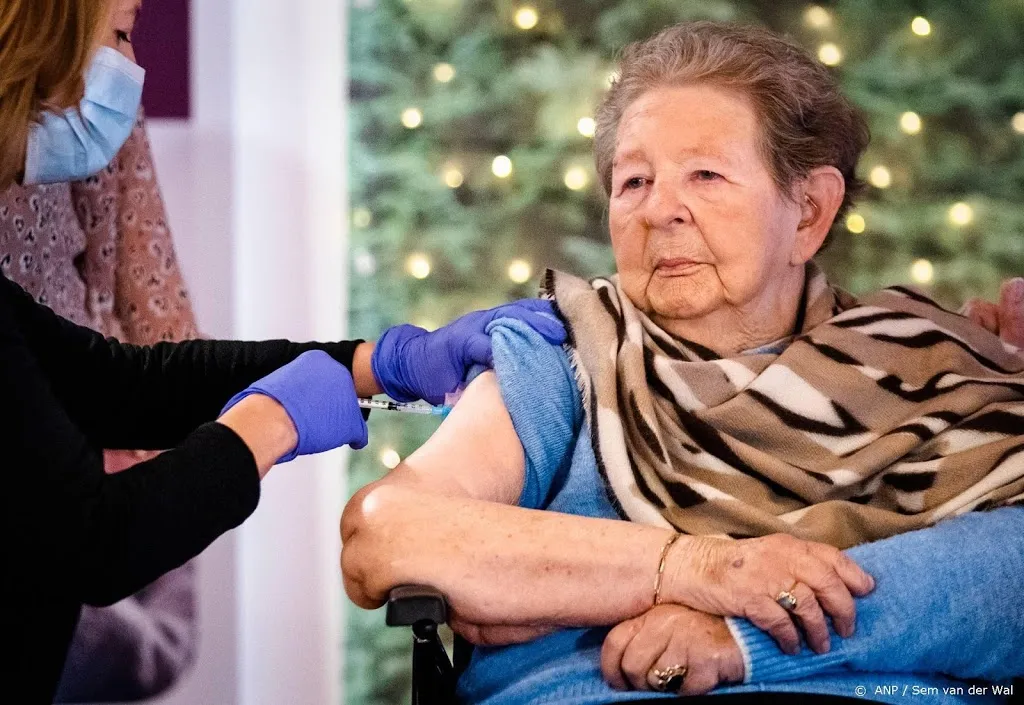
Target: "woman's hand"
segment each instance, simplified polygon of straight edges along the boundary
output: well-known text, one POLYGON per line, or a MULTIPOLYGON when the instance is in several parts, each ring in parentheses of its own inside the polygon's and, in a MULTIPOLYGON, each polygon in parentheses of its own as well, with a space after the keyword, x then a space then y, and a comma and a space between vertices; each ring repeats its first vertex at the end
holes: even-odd
POLYGON ((975 298, 968 301, 961 310, 963 314, 992 333, 998 335, 1003 341, 1024 349, 1024 278, 1014 278, 1003 282, 1000 291, 1000 298, 998 304, 975 298))
POLYGON ((551 302, 538 299, 526 299, 487 310, 470 313, 433 332, 410 325, 396 326, 387 330, 378 341, 372 355, 372 373, 380 389, 394 399, 405 402, 423 399, 432 404, 442 404, 446 394, 455 392, 474 366, 492 367, 493 363, 491 343, 487 328, 492 321, 503 318, 517 319, 529 325, 553 345, 562 343, 566 336, 563 324, 553 313, 551 302))
POLYGON ((686 671, 679 694, 698 695, 706 693, 721 684, 740 682, 744 679, 744 665, 741 651, 722 617, 709 615, 683 606, 662 604, 642 615, 619 624, 606 636, 601 655, 601 668, 605 680, 615 689, 655 690, 652 669, 666 670, 675 667, 684 667, 686 671))
POLYGON ((804 631, 809 645, 815 652, 824 653, 831 647, 825 613, 831 616, 837 633, 845 637, 853 635, 855 620, 854 596, 863 596, 874 588, 874 580, 842 552, 828 545, 801 540, 785 534, 777 534, 765 537, 740 540, 694 537, 676 543, 669 552, 662 596, 665 602, 683 604, 700 611, 716 615, 743 617, 773 636, 785 652, 793 654, 800 650, 798 626, 804 631), (797 606, 790 613, 775 601, 784 590, 796 597, 797 606))
POLYGON ((351 372, 325 352, 316 350, 303 353, 294 360, 254 383, 227 402, 218 421, 237 431, 256 456, 262 477, 265 471, 259 457, 268 453, 270 464, 290 461, 299 455, 315 454, 346 445, 358 449, 366 446, 368 431, 357 399, 351 372), (238 430, 251 431, 248 425, 240 426, 234 413, 245 405, 248 409, 246 419, 258 420, 261 414, 267 417, 266 437, 256 428, 248 437, 238 430), (262 401, 255 405, 253 399, 262 401))

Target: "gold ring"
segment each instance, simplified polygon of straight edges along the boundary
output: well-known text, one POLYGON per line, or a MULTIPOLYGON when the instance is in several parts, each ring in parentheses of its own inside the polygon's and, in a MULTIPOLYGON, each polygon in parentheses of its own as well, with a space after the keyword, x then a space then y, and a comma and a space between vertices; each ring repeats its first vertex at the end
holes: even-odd
POLYGON ((688 670, 687 666, 676 664, 663 669, 653 668, 648 672, 648 681, 654 690, 667 693, 680 691, 684 683, 688 670))
POLYGON ((776 602, 784 609, 788 612, 794 612, 798 606, 798 601, 795 595, 790 591, 781 591, 776 598, 776 602))

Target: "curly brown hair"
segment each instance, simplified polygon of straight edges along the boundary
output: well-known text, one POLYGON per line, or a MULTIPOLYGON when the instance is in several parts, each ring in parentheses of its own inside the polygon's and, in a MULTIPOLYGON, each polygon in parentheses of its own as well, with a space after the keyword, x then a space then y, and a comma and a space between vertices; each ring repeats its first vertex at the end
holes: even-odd
POLYGON ((871 137, 865 119, 842 93, 832 73, 800 47, 764 28, 711 21, 687 22, 667 28, 649 39, 628 45, 620 54, 619 73, 597 111, 594 149, 596 168, 606 194, 610 194, 613 162, 619 123, 626 109, 642 95, 661 86, 702 83, 739 91, 750 99, 761 126, 761 152, 781 193, 790 195, 794 183, 816 167, 829 165, 839 169, 846 182, 845 196, 836 216, 838 222, 865 186, 855 173, 856 166, 871 137))

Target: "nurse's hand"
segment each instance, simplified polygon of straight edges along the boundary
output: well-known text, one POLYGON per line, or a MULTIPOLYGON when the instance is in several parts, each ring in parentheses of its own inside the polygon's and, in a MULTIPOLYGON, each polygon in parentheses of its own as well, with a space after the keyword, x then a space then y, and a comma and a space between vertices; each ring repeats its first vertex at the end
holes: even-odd
POLYGON ((411 325, 401 325, 388 329, 377 342, 371 360, 373 375, 382 390, 393 399, 404 402, 422 399, 432 404, 442 404, 446 394, 455 392, 475 365, 491 367, 493 363, 490 337, 485 330, 492 321, 502 318, 512 318, 526 323, 552 344, 561 344, 566 338, 564 326, 554 313, 550 302, 538 299, 526 299, 487 310, 470 313, 433 332, 411 325))
MULTIPOLYGON (((254 397, 259 400, 270 421, 286 419, 293 430, 292 442, 285 447, 273 446, 278 452, 271 458, 278 463, 287 462, 299 455, 314 454, 347 445, 357 449, 364 447, 368 439, 367 427, 358 403, 352 377, 348 369, 322 351, 309 351, 258 381, 232 398, 225 407, 219 420, 233 428, 229 415, 254 397), (273 414, 278 406, 285 416, 273 414)), ((272 423, 268 428, 267 442, 277 439, 276 427, 272 423)), ((243 436, 252 449, 252 444, 243 436)))

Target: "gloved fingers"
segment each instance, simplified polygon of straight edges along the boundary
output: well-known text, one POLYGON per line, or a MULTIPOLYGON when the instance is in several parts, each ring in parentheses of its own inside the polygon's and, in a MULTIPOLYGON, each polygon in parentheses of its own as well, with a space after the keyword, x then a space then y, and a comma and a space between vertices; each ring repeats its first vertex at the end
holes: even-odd
POLYGON ((517 307, 532 311, 549 313, 553 313, 553 306, 550 300, 538 298, 533 298, 529 299, 521 299, 498 307, 498 308, 513 307, 517 307))
POLYGON ((553 306, 551 302, 543 299, 525 299, 504 305, 491 310, 490 321, 505 317, 519 320, 530 326, 550 344, 562 344, 566 338, 565 328, 560 319, 555 315, 553 306))
POLYGON ((493 355, 491 339, 486 333, 481 332, 473 334, 466 339, 463 350, 463 356, 467 367, 474 365, 484 365, 489 368, 493 366, 493 355))

